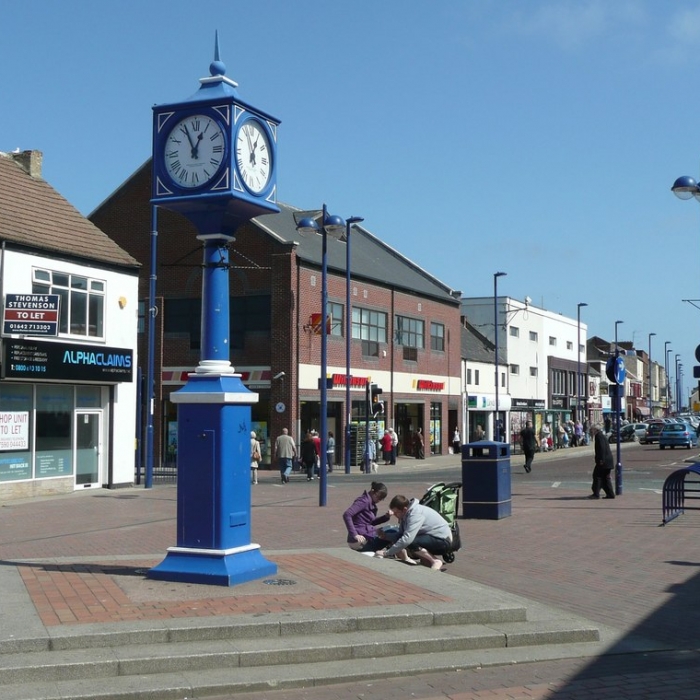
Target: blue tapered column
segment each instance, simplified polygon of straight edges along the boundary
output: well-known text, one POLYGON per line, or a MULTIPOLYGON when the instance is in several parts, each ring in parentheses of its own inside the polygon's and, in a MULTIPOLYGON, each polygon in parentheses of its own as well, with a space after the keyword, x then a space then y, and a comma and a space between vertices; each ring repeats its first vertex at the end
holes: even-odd
POLYGON ((171 402, 178 404, 178 435, 177 545, 169 548, 166 558, 148 572, 149 579, 231 586, 275 574, 278 567, 263 556, 258 545, 251 542, 250 453, 251 406, 258 401, 258 395, 247 389, 229 363, 229 296, 227 243, 233 238, 221 235, 201 236, 205 243, 202 300, 202 359, 184 387, 171 395, 171 402))

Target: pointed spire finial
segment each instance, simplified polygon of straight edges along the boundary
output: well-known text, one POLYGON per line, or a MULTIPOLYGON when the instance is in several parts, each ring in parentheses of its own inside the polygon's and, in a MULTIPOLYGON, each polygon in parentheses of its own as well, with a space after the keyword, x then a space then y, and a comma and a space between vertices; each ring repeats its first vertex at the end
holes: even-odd
POLYGON ((215 30, 215 40, 214 61, 210 65, 210 74, 213 76, 221 76, 225 75, 226 70, 226 66, 220 59, 219 41, 218 34, 218 30, 215 30))

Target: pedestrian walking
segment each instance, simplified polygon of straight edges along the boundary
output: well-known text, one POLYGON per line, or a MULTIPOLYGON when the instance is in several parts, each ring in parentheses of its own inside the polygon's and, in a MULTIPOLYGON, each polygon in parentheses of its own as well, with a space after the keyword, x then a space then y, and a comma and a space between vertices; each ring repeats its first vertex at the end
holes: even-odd
POLYGON ((335 450, 335 441, 333 432, 329 430, 326 445, 326 451, 327 469, 328 473, 332 473, 334 464, 335 450))
POLYGON ((612 487, 611 474, 614 464, 612 453, 609 445, 609 441, 602 431, 600 424, 596 424, 591 427, 590 431, 594 441, 594 446, 595 464, 593 472, 592 489, 592 494, 587 498, 594 499, 599 499, 601 487, 606 494, 605 498, 615 498, 615 494, 612 487))
POLYGON ((461 454, 461 438, 460 433, 458 428, 456 426, 453 434, 452 441, 453 454, 461 454))
POLYGON ((289 476, 292 470, 293 464, 293 459, 297 456, 295 440, 288 434, 288 428, 283 428, 282 434, 278 436, 275 442, 275 448, 274 453, 278 463, 282 483, 289 483, 289 476))
POLYGON ((392 449, 391 456, 390 465, 396 465, 396 461, 398 448, 398 436, 393 428, 389 428, 389 432, 391 436, 391 443, 392 449))
POLYGON ((312 432, 308 430, 304 439, 300 445, 300 458, 302 465, 306 471, 307 481, 313 480, 317 459, 317 454, 312 432))
POLYGON ((251 459, 251 480, 253 485, 258 484, 258 471, 259 463, 261 460, 261 448, 255 431, 251 431, 250 445, 251 459))
POLYGON ((521 430, 520 435, 521 444, 525 457, 525 461, 524 468, 526 473, 530 473, 532 469, 532 464, 537 447, 537 441, 534 429, 533 430, 532 422, 528 420, 525 427, 521 430))
POLYGON ((384 465, 388 465, 391 463, 392 451, 392 440, 391 435, 388 429, 383 432, 384 433, 380 441, 381 443, 382 453, 384 465))
POLYGON ((413 444, 414 442, 414 455, 416 459, 425 459, 424 446, 424 438, 422 432, 422 428, 419 427, 414 435, 413 444))

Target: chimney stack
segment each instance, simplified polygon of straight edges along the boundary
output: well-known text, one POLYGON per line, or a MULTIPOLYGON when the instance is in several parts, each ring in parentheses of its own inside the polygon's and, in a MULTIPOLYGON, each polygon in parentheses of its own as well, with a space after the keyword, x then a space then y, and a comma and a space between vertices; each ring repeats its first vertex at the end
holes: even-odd
POLYGON ((28 150, 22 152, 10 154, 14 161, 24 169, 32 178, 41 179, 43 155, 41 151, 35 150, 28 150))

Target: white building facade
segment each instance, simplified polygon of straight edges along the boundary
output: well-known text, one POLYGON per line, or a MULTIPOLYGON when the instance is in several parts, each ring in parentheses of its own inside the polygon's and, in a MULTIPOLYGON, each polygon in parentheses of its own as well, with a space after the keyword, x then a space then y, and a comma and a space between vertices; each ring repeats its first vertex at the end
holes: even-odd
POLYGON ((0 334, 0 500, 57 494, 99 487, 133 486, 136 454, 137 396, 136 350, 138 323, 138 263, 84 218, 41 178, 41 153, 0 154, 0 296, 2 315, 0 334))
MULTIPOLYGON (((568 317, 533 306, 529 299, 524 302, 504 296, 499 296, 495 305, 493 297, 462 298, 462 314, 474 328, 495 344, 494 326, 497 326, 499 355, 506 366, 499 374, 500 380, 498 398, 500 417, 506 427, 506 440, 513 445, 517 444, 520 431, 527 420, 531 420, 539 435, 545 423, 549 423, 552 430, 561 422, 580 417, 585 419, 587 400, 586 325, 568 317)), ((491 366, 489 393, 495 397, 495 370, 491 366)), ((495 423, 495 401, 492 412, 488 417, 490 427, 495 423)), ((491 428, 489 439, 495 434, 491 428)))

